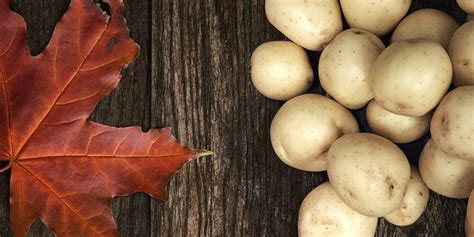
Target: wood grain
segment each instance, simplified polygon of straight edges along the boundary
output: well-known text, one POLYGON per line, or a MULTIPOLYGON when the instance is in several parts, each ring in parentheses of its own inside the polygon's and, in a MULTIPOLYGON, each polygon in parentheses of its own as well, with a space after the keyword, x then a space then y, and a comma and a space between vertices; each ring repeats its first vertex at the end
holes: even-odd
MULTIPOLYGON (((267 22, 264 11, 264 0, 157 0, 141 1, 125 0, 127 17, 131 35, 141 45, 141 53, 138 59, 123 72, 123 78, 118 88, 100 103, 91 119, 102 123, 119 126, 140 125, 145 129, 168 126, 172 127, 177 137, 188 146, 211 149, 216 153, 215 157, 202 159, 189 163, 169 184, 170 200, 165 203, 142 194, 118 198, 114 202, 114 214, 121 233, 126 236, 296 236, 297 208, 308 192, 327 179, 326 173, 308 173, 296 170, 284 165, 273 152, 269 138, 269 125, 282 102, 270 101, 258 94, 251 84, 249 62, 252 51, 261 43, 285 38, 267 22)), ((467 201, 450 199, 431 193, 428 209, 414 225, 407 227, 396 227, 381 219, 378 227, 377 236, 463 236, 463 222, 467 201)), ((68 0, 13 0, 11 6, 26 18, 28 25, 28 44, 34 54, 38 54, 47 43, 56 22, 67 9, 68 0)), ((8 200, 9 172, 0 174, 0 236, 10 236, 8 200)), ((465 16, 453 0, 414 0, 410 11, 427 7, 439 8, 452 15, 461 24, 465 16)), ((29 236, 53 236, 38 220, 33 226, 29 236)), ((421 142, 404 147, 411 161, 416 163, 421 142)), ((318 53, 310 53, 315 66, 319 57, 318 53)), ((311 91, 322 93, 321 89, 316 82, 311 91)), ((353 112, 358 115, 363 114, 361 110, 353 112)), ((360 118, 363 129, 367 128, 360 118)))

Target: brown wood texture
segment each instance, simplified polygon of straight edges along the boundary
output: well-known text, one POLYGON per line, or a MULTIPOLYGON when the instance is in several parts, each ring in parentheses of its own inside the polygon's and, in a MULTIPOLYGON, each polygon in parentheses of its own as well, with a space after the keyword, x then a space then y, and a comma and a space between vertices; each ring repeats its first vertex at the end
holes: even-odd
MULTIPOLYGON (((124 0, 131 36, 141 45, 141 53, 138 59, 123 72, 124 76, 119 86, 99 104, 91 119, 107 124, 117 126, 140 125, 145 129, 170 126, 181 141, 192 147, 211 149, 217 154, 212 158, 202 158, 187 164, 169 185, 170 200, 166 203, 139 193, 131 196, 114 199, 114 213, 120 232, 125 236, 296 236, 298 207, 306 194, 319 184, 327 180, 326 173, 307 173, 290 168, 279 161, 272 149, 269 137, 270 122, 282 103, 263 98, 253 87, 250 80, 250 55, 260 43, 285 38, 265 20, 264 0, 124 0)), ((406 227, 396 227, 380 218, 377 236, 464 236, 463 222, 466 210, 466 200, 454 200, 431 193, 428 209, 414 225, 406 227)), ((28 43, 33 53, 38 54, 47 43, 56 22, 67 9, 68 0, 12 0, 11 7, 23 15, 28 22, 28 43)), ((0 237, 11 236, 9 217, 9 172, 0 174, 0 237)), ((413 0, 411 11, 421 8, 431 7, 444 10, 462 24, 465 16, 453 0, 413 0)), ((51 232, 38 220, 32 227, 29 236, 52 236, 51 232)), ((416 163, 421 141, 414 145, 404 146, 412 163, 416 163)), ((318 53, 311 53, 313 64, 317 63, 318 53)), ((316 82, 312 92, 322 92, 316 82)), ((364 110, 354 112, 360 115, 364 110)), ((362 127, 366 128, 361 118, 362 127)))

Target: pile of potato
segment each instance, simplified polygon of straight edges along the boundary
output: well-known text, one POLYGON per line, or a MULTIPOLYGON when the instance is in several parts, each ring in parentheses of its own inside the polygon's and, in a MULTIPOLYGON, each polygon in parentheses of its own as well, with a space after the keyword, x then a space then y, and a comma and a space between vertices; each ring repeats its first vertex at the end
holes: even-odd
MULTIPOLYGON (((429 189, 447 197, 461 199, 470 197, 465 226, 467 236, 474 236, 474 80, 474 21, 459 25, 452 17, 441 11, 433 9, 418 10, 405 17, 411 4, 411 0, 395 1, 368 0, 364 1, 342 0, 266 0, 265 9, 268 20, 291 41, 275 41, 262 44, 253 52, 251 60, 251 79, 257 90, 270 99, 286 101, 274 117, 270 131, 271 141, 276 154, 284 163, 297 169, 314 172, 327 170, 329 181, 317 187, 304 199, 299 211, 298 230, 299 236, 371 236, 375 234, 378 218, 382 217, 395 225, 404 226, 412 224, 422 215, 428 203, 429 189), (406 156, 396 144, 408 143, 420 139, 430 131, 431 135, 419 158, 418 168, 410 164, 406 156), (316 78, 306 51, 322 51, 318 65, 319 83, 328 95, 306 94, 316 78), (360 133, 358 123, 350 110, 365 108, 367 121, 372 133, 360 133), (391 33, 391 42, 387 47, 378 37, 391 33), (343 16, 351 28, 343 31, 343 16)), ((469 14, 474 14, 474 0, 457 0, 460 7, 469 14)))

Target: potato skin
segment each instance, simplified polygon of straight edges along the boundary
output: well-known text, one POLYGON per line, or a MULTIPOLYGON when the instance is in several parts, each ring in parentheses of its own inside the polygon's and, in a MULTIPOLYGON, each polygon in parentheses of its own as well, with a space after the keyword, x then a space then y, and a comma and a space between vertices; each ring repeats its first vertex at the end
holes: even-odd
POLYGON ((474 86, 462 86, 464 87, 459 87, 448 93, 443 99, 435 111, 431 123, 431 134, 438 147, 445 152, 453 156, 474 161, 474 86))
POLYGON ((379 36, 389 33, 406 14, 408 11, 411 4, 411 0, 396 1, 390 0, 366 0, 362 1, 346 0, 340 0, 341 6, 344 16, 350 27, 363 29, 373 33, 379 36))
POLYGON ((423 9, 413 12, 402 20, 395 29, 392 35, 391 41, 394 42, 404 40, 421 38, 434 40, 441 44, 446 49, 447 49, 452 36, 459 26, 457 22, 449 15, 437 9, 423 9))
POLYGON ((313 81, 313 72, 307 55, 304 49, 297 45, 289 41, 273 41, 262 44, 254 50, 251 59, 251 78, 254 85, 258 91, 268 98, 278 100, 286 100, 305 93, 310 87, 313 81))
POLYGON ((394 144, 388 140, 380 136, 367 133, 357 133, 355 134, 347 134, 336 140, 330 148, 327 157, 328 168, 327 170, 330 182, 342 200, 353 209, 366 216, 379 217, 387 215, 397 209, 402 202, 405 191, 410 178, 410 165, 404 153, 394 144))
POLYGON ((467 14, 466 21, 467 22, 474 21, 474 14, 469 14, 468 16, 467 14))
POLYGON ((417 168, 411 165, 411 176, 402 203, 395 211, 384 217, 386 220, 395 225, 402 226, 406 226, 410 225, 414 223, 420 218, 427 206, 429 198, 429 189, 423 181, 421 176, 417 168))
POLYGON ((466 237, 474 237, 474 190, 472 190, 468 202, 466 219, 465 220, 465 225, 466 237))
POLYGON ((343 29, 342 20, 339 4, 337 0, 265 0, 265 9, 266 15, 270 23, 292 41, 301 46, 309 50, 320 51, 343 29))
POLYGON ((431 112, 419 117, 412 117, 395 114, 385 109, 374 100, 372 100, 367 107, 366 112, 366 119, 372 131, 373 132, 390 140, 395 143, 406 143, 414 141, 422 137, 429 131, 432 114, 431 112))
POLYGON ((469 14, 474 14, 474 1, 470 0, 456 0, 457 3, 463 11, 469 14))
POLYGON ((375 233, 377 224, 377 218, 365 216, 353 210, 349 207, 340 199, 335 191, 328 182, 326 182, 318 186, 306 196, 299 209, 298 228, 298 236, 301 237, 326 236, 336 236, 373 237, 375 233))
POLYGON ((453 82, 455 86, 474 85, 474 21, 469 22, 465 23, 460 27, 456 31, 452 37, 448 49, 449 55, 451 59, 454 75, 453 82))
POLYGON ((456 158, 447 154, 437 147, 432 138, 425 146, 420 156, 419 163, 419 167, 422 178, 428 187, 433 191, 447 197, 459 199, 468 197, 472 189, 474 189, 474 161, 456 158))
POLYGON ((435 108, 447 91, 451 83, 452 77, 452 69, 450 60, 448 55, 442 46, 433 40, 421 39, 415 39, 395 42, 385 49, 378 57, 373 67, 371 75, 372 89, 375 100, 383 107, 390 112, 402 115, 414 117, 419 117, 424 115, 435 108))
POLYGON ((319 62, 319 76, 321 85, 327 93, 344 106, 350 109, 357 109, 363 107, 367 102, 373 98, 369 76, 372 67, 377 57, 385 47, 383 43, 378 37, 367 31, 356 29, 350 29, 340 33, 324 50, 321 55, 319 62))
POLYGON ((272 122, 270 130, 270 134, 272 145, 277 155, 286 164, 295 168, 307 171, 322 171, 326 170, 326 154, 331 144, 338 138, 344 134, 358 132, 359 130, 357 122, 351 113, 337 102, 323 96, 315 94, 306 94, 294 98, 285 103, 276 114, 272 122))

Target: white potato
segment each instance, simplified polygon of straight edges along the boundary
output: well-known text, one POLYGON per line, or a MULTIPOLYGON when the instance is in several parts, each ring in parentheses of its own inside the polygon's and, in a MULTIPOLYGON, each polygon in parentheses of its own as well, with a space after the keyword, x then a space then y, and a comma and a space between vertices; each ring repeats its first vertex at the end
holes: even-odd
POLYGON ((340 0, 341 7, 345 18, 350 27, 363 29, 373 33, 379 36, 389 33, 406 14, 411 4, 411 0, 366 0, 362 1, 348 0, 340 0))
POLYGON ((318 186, 306 196, 299 209, 298 226, 298 237, 305 237, 323 236, 328 237, 352 237, 350 236, 359 237, 373 237, 375 233, 377 224, 377 218, 364 216, 353 210, 349 207, 340 199, 331 185, 327 182, 318 186))
POLYGON ((470 237, 474 236, 474 190, 472 190, 471 194, 468 201, 467 212, 466 218, 465 221, 465 225, 466 237, 470 237))
POLYGON ((304 49, 294 43, 287 41, 273 41, 262 44, 256 48, 251 57, 251 78, 253 83, 257 90, 265 96, 272 99, 279 100, 286 100, 305 93, 310 87, 313 81, 313 72, 307 55, 304 49))
POLYGON ((448 51, 451 59, 454 75, 453 82, 455 86, 474 85, 474 21, 468 22, 459 27, 452 37, 450 42, 448 51))
POLYGON ((394 42, 404 40, 421 38, 434 40, 441 44, 445 48, 447 49, 452 36, 459 26, 457 22, 449 15, 437 9, 423 9, 413 12, 402 20, 395 29, 392 35, 391 41, 394 42))
POLYGON ((431 123, 431 135, 439 148, 450 155, 465 159, 470 159, 474 161, 474 86, 462 86, 464 87, 459 87, 448 93, 443 99, 435 111, 431 123))
POLYGON ((339 34, 324 50, 321 55, 319 63, 319 76, 321 85, 327 93, 344 106, 350 109, 357 109, 363 107, 367 102, 373 98, 369 76, 372 67, 377 57, 385 47, 382 41, 376 36, 366 31, 357 29, 349 29, 339 34))
POLYGON ((266 15, 270 23, 291 40, 297 44, 309 50, 321 51, 343 28, 339 4, 337 0, 265 0, 265 9, 266 15))
POLYGON ((411 176, 402 203, 395 211, 384 217, 387 221, 393 224, 400 226, 405 226, 410 225, 414 223, 420 218, 427 206, 429 198, 429 189, 423 181, 417 168, 411 165, 411 176))
POLYGON ((397 209, 402 202, 407 185, 410 179, 410 165, 404 153, 394 144, 388 140, 380 136, 367 133, 357 133, 355 134, 347 134, 336 140, 330 148, 327 157, 327 170, 330 183, 344 202, 353 209, 364 215, 375 217, 379 217, 387 215, 397 209))
POLYGON ((467 22, 474 21, 474 14, 469 14, 468 16, 467 14, 466 21, 467 22))
POLYGON ((336 139, 345 134, 358 132, 359 130, 357 122, 351 113, 337 102, 323 96, 315 94, 306 94, 294 98, 285 103, 276 114, 272 122, 270 130, 271 141, 274 149, 279 158, 286 164, 295 168, 307 171, 322 171, 326 170, 326 155, 330 146, 336 139))
POLYGON ((456 0, 457 4, 459 5, 462 10, 469 14, 474 14, 474 1, 472 0, 456 0))
POLYGON ((467 198, 474 187, 474 161, 456 158, 444 152, 438 148, 435 142, 431 139, 425 146, 420 156, 419 163, 419 167, 421 175, 428 188, 439 194, 452 198, 467 198))
POLYGON ((393 113, 385 109, 374 100, 372 100, 368 105, 366 111, 366 117, 368 124, 373 132, 390 140, 396 143, 406 143, 414 141, 420 138, 429 131, 432 113, 428 113, 420 117, 410 117, 393 113))
POLYGON ((447 91, 451 83, 452 77, 452 69, 450 60, 448 55, 442 46, 433 40, 421 39, 408 40, 395 42, 385 49, 378 57, 373 67, 371 75, 372 84, 372 88, 375 100, 383 107, 390 112, 402 115, 414 117, 422 116, 435 108, 447 91))

